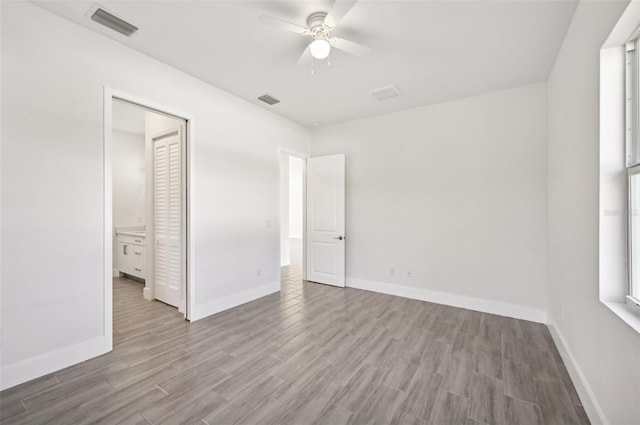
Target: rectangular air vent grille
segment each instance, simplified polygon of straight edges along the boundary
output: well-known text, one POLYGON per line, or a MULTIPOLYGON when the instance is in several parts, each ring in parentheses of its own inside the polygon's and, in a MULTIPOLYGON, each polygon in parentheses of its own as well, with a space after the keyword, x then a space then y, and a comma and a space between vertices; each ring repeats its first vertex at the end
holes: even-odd
POLYGON ((401 94, 397 87, 394 85, 384 87, 371 91, 371 95, 375 97, 379 101, 381 101, 400 96, 401 94))
POLYGON ((264 95, 258 97, 258 101, 259 100, 266 103, 270 105, 273 105, 280 102, 279 100, 268 94, 264 94, 264 95))
POLYGON ((96 22, 103 25, 128 37, 135 33, 138 29, 137 27, 123 20, 104 10, 104 9, 99 8, 92 14, 91 19, 96 22))

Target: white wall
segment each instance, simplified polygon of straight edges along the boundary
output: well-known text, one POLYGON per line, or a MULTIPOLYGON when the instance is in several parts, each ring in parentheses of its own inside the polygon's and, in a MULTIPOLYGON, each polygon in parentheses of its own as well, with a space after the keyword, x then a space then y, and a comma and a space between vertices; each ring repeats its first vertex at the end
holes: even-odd
POLYGON ((143 226, 145 222, 145 142, 143 134, 135 134, 114 130, 112 134, 113 151, 112 155, 113 165, 112 169, 113 177, 113 227, 143 226))
POLYGON ((113 188, 112 193, 112 214, 113 240, 112 253, 113 269, 117 271, 117 254, 116 229, 121 227, 144 226, 145 220, 145 143, 143 134, 135 134, 113 129, 112 134, 112 158, 113 162, 112 171, 113 188))
MULTIPOLYGON (((146 177, 145 138, 145 109, 125 102, 115 101, 112 107, 112 147, 111 151, 112 159, 112 222, 115 237, 115 228, 123 227, 144 226, 145 222, 145 181, 146 177)), ((114 238, 114 268, 116 260, 115 254, 117 247, 114 238)))
POLYGON ((411 290, 406 294, 421 295, 441 301, 543 321, 547 305, 546 251, 546 88, 543 83, 514 89, 352 122, 312 131, 312 155, 344 152, 346 156, 347 260, 347 284, 370 288, 388 288, 377 284, 388 283, 421 290, 449 293, 452 297, 411 290))
POLYGON ((278 226, 279 222, 277 145, 299 152, 309 151, 308 130, 203 82, 25 2, 2 2, 2 135, 2 201, 1 212, 2 250, 2 387, 8 386, 104 351, 104 269, 111 267, 103 263, 104 232, 103 165, 103 92, 104 85, 194 115, 194 154, 192 190, 193 278, 196 302, 193 314, 197 317, 279 289, 278 226))
POLYGON ((298 157, 290 156, 289 159, 289 195, 288 199, 289 203, 289 238, 298 239, 302 239, 303 229, 303 185, 304 181, 303 176, 303 170, 304 160, 298 157))
POLYGON ((581 374, 583 381, 578 383, 578 389, 590 394, 595 406, 584 405, 594 423, 633 424, 640 422, 640 336, 599 301, 598 272, 599 167, 598 119, 599 50, 624 8, 627 2, 613 2, 583 1, 578 5, 570 28, 548 81, 548 120, 549 124, 548 175, 549 280, 550 318, 570 354, 569 369, 575 368, 574 378, 581 374))

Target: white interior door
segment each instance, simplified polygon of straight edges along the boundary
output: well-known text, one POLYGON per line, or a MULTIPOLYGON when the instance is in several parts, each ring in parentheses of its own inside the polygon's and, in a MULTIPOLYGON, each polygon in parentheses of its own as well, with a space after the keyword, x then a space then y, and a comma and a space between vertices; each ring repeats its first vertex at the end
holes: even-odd
POLYGON ((155 298, 172 306, 179 307, 182 299, 183 278, 184 272, 182 227, 183 219, 183 156, 184 134, 182 128, 175 128, 153 137, 154 190, 155 266, 154 294, 155 298))
POLYGON ((343 154, 309 158, 307 162, 307 229, 306 233, 307 253, 307 280, 315 282, 344 287, 345 283, 345 158, 343 154))

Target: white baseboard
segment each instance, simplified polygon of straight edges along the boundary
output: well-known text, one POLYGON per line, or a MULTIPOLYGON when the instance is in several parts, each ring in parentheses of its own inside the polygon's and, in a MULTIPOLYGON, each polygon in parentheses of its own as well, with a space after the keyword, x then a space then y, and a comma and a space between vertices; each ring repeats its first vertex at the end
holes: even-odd
POLYGON ((101 336, 90 340, 66 347, 15 363, 6 366, 1 369, 0 376, 0 390, 4 390, 39 377, 62 369, 67 367, 106 353, 111 350, 107 347, 107 341, 105 337, 101 336))
POLYGON ((115 278, 120 277, 120 276, 119 272, 117 268, 113 268, 112 271, 112 277, 115 278))
POLYGON ((607 419, 602 409, 598 403, 592 390, 587 381, 585 376, 568 346, 565 339, 555 324, 551 317, 548 326, 551 334, 578 394, 587 415, 592 424, 607 424, 611 423, 607 419))
POLYGON ((192 309, 191 318, 192 322, 251 301, 276 292, 280 291, 280 281, 270 283, 254 288, 227 296, 221 299, 215 300, 202 305, 197 305, 192 309))
POLYGON ((547 319, 546 312, 538 310, 525 306, 465 296, 449 293, 393 284, 367 280, 350 278, 346 280, 346 285, 351 288, 362 289, 392 295, 426 301, 493 314, 542 323, 546 323, 547 319))

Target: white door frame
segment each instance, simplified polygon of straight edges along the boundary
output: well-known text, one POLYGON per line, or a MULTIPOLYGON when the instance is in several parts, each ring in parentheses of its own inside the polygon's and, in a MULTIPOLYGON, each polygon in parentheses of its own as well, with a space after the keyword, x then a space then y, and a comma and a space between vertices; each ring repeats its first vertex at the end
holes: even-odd
MULTIPOLYGON (((282 221, 282 214, 281 212, 284 207, 288 208, 290 205, 283 205, 283 179, 282 170, 283 166, 282 162, 285 157, 288 161, 289 156, 293 156, 304 160, 303 179, 303 229, 302 234, 303 240, 302 247, 303 251, 302 256, 303 267, 302 274, 302 278, 306 281, 306 237, 306 226, 307 218, 306 214, 307 210, 306 205, 307 194, 306 183, 306 161, 311 155, 284 148, 280 146, 277 151, 278 155, 279 171, 280 175, 278 204, 280 208, 279 218, 278 220, 279 224, 278 228, 280 233, 278 239, 278 281, 281 282, 281 267, 280 263, 281 257, 281 247, 282 237, 281 228, 283 224, 282 221)), ((288 182, 288 176, 286 178, 288 182)), ((288 185, 286 189, 288 191, 288 185)))
POLYGON ((104 209, 103 213, 104 231, 103 258, 104 262, 103 279, 104 305, 104 335, 108 352, 113 349, 113 290, 112 286, 113 272, 113 243, 112 239, 113 231, 112 202, 113 198, 112 169, 112 107, 114 99, 124 101, 141 107, 150 110, 186 120, 186 153, 185 157, 186 175, 186 213, 184 218, 186 229, 186 245, 186 304, 185 319, 190 320, 195 298, 195 263, 193 259, 194 245, 194 234, 192 201, 194 197, 195 155, 195 128, 193 115, 131 94, 105 86, 103 92, 103 176, 104 182, 103 189, 104 209))

